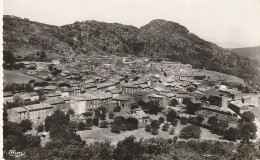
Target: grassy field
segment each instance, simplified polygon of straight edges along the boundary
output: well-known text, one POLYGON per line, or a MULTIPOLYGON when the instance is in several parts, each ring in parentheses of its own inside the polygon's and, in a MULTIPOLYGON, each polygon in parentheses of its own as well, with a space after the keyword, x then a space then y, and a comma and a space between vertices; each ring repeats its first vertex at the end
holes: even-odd
MULTIPOLYGON (((159 135, 151 135, 151 133, 146 132, 144 128, 140 128, 136 130, 132 131, 121 132, 120 134, 116 134, 111 132, 111 128, 108 128, 104 129, 96 127, 92 127, 92 130, 80 131, 76 132, 81 136, 82 140, 86 140, 86 143, 92 143, 96 141, 103 141, 107 140, 112 142, 111 143, 115 145, 119 141, 123 140, 124 138, 132 135, 136 137, 137 141, 138 140, 142 138, 146 139, 154 137, 162 137, 167 139, 169 138, 173 138, 174 136, 178 136, 180 131, 184 126, 179 123, 178 124, 175 128, 175 133, 174 135, 170 135, 169 132, 163 132, 160 128, 159 131, 159 135)), ((203 128, 201 128, 202 132, 201 137, 202 140, 206 139, 210 139, 215 140, 219 138, 219 136, 211 133, 207 129, 203 128)))
POLYGON ((37 81, 42 81, 41 79, 31 76, 29 76, 19 72, 20 71, 15 71, 3 70, 3 77, 4 83, 8 84, 9 83, 28 83, 29 80, 34 79, 37 81))
POLYGON ((212 79, 218 79, 219 77, 223 77, 227 80, 226 81, 230 82, 234 82, 238 83, 245 84, 244 80, 240 78, 230 75, 225 74, 218 72, 208 70, 204 70, 194 69, 193 72, 194 76, 195 75, 203 76, 202 75, 208 76, 212 79))

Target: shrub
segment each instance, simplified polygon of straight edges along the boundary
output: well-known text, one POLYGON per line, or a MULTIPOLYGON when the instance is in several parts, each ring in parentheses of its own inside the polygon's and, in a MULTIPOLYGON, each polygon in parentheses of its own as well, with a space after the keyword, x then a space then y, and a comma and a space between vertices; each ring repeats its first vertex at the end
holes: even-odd
POLYGON ((200 127, 194 125, 190 125, 185 127, 180 131, 180 136, 179 136, 180 138, 189 139, 191 138, 198 139, 200 138, 201 131, 200 127))

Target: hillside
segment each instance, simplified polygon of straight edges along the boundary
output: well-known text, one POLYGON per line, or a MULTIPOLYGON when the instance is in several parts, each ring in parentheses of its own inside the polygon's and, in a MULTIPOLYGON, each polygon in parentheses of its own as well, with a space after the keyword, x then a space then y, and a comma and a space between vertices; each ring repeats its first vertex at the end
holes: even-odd
POLYGON ((108 23, 92 21, 77 22, 59 27, 30 21, 27 19, 11 16, 4 16, 3 20, 4 30, 3 36, 4 40, 4 50, 8 50, 12 52, 16 55, 33 56, 42 51, 46 52, 48 57, 75 57, 78 53, 85 54, 90 52, 115 54, 124 56, 130 54, 138 56, 148 56, 156 58, 165 58, 169 60, 192 64, 196 68, 203 68, 228 74, 237 76, 248 81, 258 79, 254 76, 258 74, 256 64, 249 59, 237 55, 231 54, 229 50, 220 47, 210 42, 203 40, 194 34, 189 32, 187 28, 177 23, 158 19, 150 22, 150 23, 139 28, 132 26, 115 23, 108 23))
POLYGON ((237 55, 253 59, 256 60, 260 65, 260 45, 255 47, 238 48, 231 49, 232 52, 237 55))

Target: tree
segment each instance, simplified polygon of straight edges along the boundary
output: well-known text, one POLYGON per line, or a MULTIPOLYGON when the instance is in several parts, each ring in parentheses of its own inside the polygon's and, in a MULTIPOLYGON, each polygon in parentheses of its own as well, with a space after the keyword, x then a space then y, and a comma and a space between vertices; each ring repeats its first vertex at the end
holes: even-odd
POLYGON ((182 125, 186 125, 188 121, 188 118, 184 117, 182 117, 180 118, 180 122, 182 125))
POLYGON ((69 116, 75 116, 75 111, 71 108, 70 107, 67 111, 66 115, 69 116))
POLYGON ((164 123, 165 119, 164 117, 159 117, 159 119, 157 119, 161 122, 159 123, 164 123))
POLYGON ((121 111, 121 107, 120 106, 116 106, 113 111, 116 112, 120 112, 121 111))
POLYGON ((152 135, 158 135, 159 134, 159 130, 155 128, 153 128, 151 132, 152 135))
POLYGON ((222 98, 218 96, 209 96, 208 100, 212 106, 213 105, 220 106, 222 102, 222 98))
POLYGON ((165 132, 169 130, 170 126, 170 124, 169 123, 165 123, 162 127, 162 131, 166 131, 165 132))
POLYGON ((49 131, 49 135, 52 140, 55 140, 64 138, 66 133, 67 133, 65 126, 63 125, 56 126, 52 125, 49 131))
POLYGON ((175 131, 175 128, 173 127, 172 126, 169 132, 170 135, 174 135, 175 131))
POLYGON ((246 143, 242 142, 241 141, 237 148, 237 151, 234 156, 233 159, 246 160, 254 160, 260 158, 259 157, 259 151, 258 154, 258 158, 257 157, 257 151, 255 146, 254 143, 250 142, 246 143))
POLYGON ((132 103, 130 106, 131 109, 135 109, 139 107, 138 104, 139 103, 132 103))
POLYGON ((114 125, 112 125, 111 130, 112 134, 113 133, 119 134, 121 131, 120 130, 120 126, 114 125))
POLYGON ((64 114, 65 113, 59 110, 57 110, 50 116, 48 116, 45 120, 45 130, 48 131, 54 126, 54 127, 57 126, 68 126, 70 118, 69 120, 69 117, 64 114))
POLYGON ((152 119, 151 124, 152 129, 159 129, 160 128, 160 124, 162 124, 157 120, 153 120, 152 119))
POLYGON ((131 117, 127 117, 129 118, 125 119, 125 123, 127 130, 129 130, 130 131, 138 128, 139 121, 135 118, 131 117))
POLYGON ((226 121, 219 121, 218 124, 218 128, 222 131, 226 130, 229 126, 228 122, 226 121))
POLYGON ((100 124, 100 128, 108 128, 108 122, 106 121, 102 121, 100 124))
POLYGON ((3 50, 3 59, 6 63, 13 64, 15 62, 15 58, 12 52, 5 50, 3 50))
POLYGON ((38 124, 37 131, 39 132, 43 132, 44 131, 44 127, 41 123, 39 126, 38 124))
POLYGON ((218 124, 218 120, 216 116, 211 116, 208 120, 208 122, 207 122, 212 129, 215 128, 217 128, 218 124))
POLYGON ((255 120, 255 116, 254 113, 253 113, 250 111, 245 111, 247 112, 243 112, 241 115, 241 118, 246 122, 250 123, 254 121, 255 120))
POLYGON ((91 118, 87 118, 86 121, 86 129, 89 130, 90 130, 93 124, 93 119, 91 118))
POLYGON ((191 138, 198 139, 200 138, 201 131, 200 127, 194 125, 190 125, 185 127, 180 131, 180 136, 179 136, 180 138, 189 139, 191 138))
POLYGON ((25 132, 32 129, 32 122, 30 120, 26 119, 27 120, 22 120, 19 125, 22 129, 22 132, 25 132))
POLYGON ((70 121, 68 126, 68 130, 72 132, 73 132, 77 131, 78 127, 77 121, 70 121))
POLYGON ((195 112, 199 110, 201 104, 199 103, 193 103, 190 99, 186 100, 188 101, 186 105, 186 112, 189 114, 195 114, 195 112))
POLYGON ((146 133, 147 132, 151 132, 152 128, 150 124, 147 124, 145 128, 146 133))
POLYGON ((239 135, 238 130, 236 128, 230 127, 230 128, 224 131, 224 139, 226 139, 230 141, 236 141, 239 135))
POLYGON ((198 116, 195 118, 196 122, 201 123, 204 121, 204 117, 200 116, 198 116))
POLYGON ((22 129, 19 125, 18 123, 10 121, 6 121, 8 122, 4 122, 3 129, 3 136, 4 138, 10 135, 18 136, 22 135, 22 129))
POLYGON ((178 123, 178 119, 174 119, 170 122, 172 126, 176 126, 178 123))
POLYGON ((98 117, 94 117, 93 120, 93 125, 98 126, 99 126, 99 118, 98 117))
POLYGON ((113 158, 116 160, 125 160, 138 159, 142 159, 142 157, 141 157, 145 150, 145 148, 142 144, 141 142, 136 142, 135 139, 137 139, 133 136, 129 136, 131 137, 126 137, 123 141, 119 141, 114 151, 113 158))
POLYGON ((253 122, 249 123, 246 122, 244 123, 243 124, 239 126, 239 130, 240 136, 242 140, 242 141, 249 142, 250 139, 255 139, 256 135, 257 129, 256 125, 253 122))
POLYGON ((86 127, 86 123, 82 122, 79 122, 78 125, 78 129, 79 131, 83 131, 86 127))
POLYGON ((175 118, 176 120, 177 114, 174 110, 170 110, 167 114, 166 116, 166 120, 169 122, 172 122, 175 118))
POLYGON ((169 104, 171 106, 175 106, 179 104, 179 103, 175 98, 171 100, 169 104))
POLYGON ((113 119, 114 117, 114 113, 110 112, 112 113, 109 113, 108 117, 110 118, 108 119, 113 119))

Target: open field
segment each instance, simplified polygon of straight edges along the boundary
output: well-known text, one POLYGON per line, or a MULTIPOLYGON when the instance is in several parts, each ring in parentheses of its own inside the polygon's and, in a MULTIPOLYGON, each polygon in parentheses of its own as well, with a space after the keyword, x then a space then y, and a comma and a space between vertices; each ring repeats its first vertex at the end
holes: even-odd
POLYGON ((208 70, 202 69, 203 70, 197 69, 193 69, 193 75, 197 75, 201 76, 203 75, 208 76, 212 79, 218 79, 220 77, 222 78, 223 76, 225 80, 226 78, 226 81, 230 82, 234 82, 238 83, 245 84, 244 80, 240 78, 230 75, 225 74, 218 72, 208 70))
MULTIPOLYGON (((78 131, 77 134, 79 134, 81 136, 82 140, 85 140, 87 144, 88 143, 92 143, 96 141, 103 141, 107 140, 112 142, 110 143, 116 145, 118 141, 122 141, 124 138, 132 135, 136 137, 137 141, 138 140, 142 138, 146 139, 156 137, 162 137, 167 139, 169 138, 173 138, 174 136, 178 136, 181 129, 187 125, 181 125, 179 122, 178 124, 175 128, 175 133, 174 135, 170 135, 169 132, 163 132, 160 128, 159 131, 159 135, 150 135, 152 134, 147 132, 146 133, 145 128, 140 128, 136 130, 132 131, 128 131, 122 132, 119 134, 112 133, 110 128, 103 129, 98 127, 92 127, 92 130, 78 131)), ((206 139, 217 140, 219 137, 220 136, 210 133, 208 129, 202 128, 201 127, 202 132, 201 137, 202 140, 206 139)))
POLYGON ((3 70, 3 77, 4 83, 28 83, 29 80, 35 79, 37 81, 42 81, 41 79, 31 76, 29 76, 19 72, 20 71, 15 71, 3 70))

